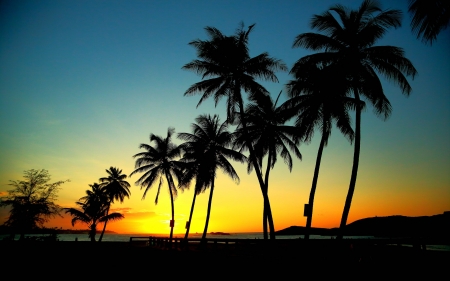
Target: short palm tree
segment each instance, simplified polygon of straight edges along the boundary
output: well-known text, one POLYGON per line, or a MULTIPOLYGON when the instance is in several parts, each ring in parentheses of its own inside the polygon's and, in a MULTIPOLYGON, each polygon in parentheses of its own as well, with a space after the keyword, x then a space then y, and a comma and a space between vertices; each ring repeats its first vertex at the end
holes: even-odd
POLYGON ((72 208, 64 208, 65 212, 72 216, 72 224, 73 226, 79 221, 84 223, 88 225, 89 229, 89 237, 91 240, 91 242, 95 242, 95 237, 97 230, 96 228, 98 223, 105 222, 109 220, 113 221, 122 219, 125 217, 119 213, 113 213, 107 214, 108 203, 108 199, 101 186, 96 183, 92 184, 94 185, 90 185, 91 189, 86 191, 86 196, 83 197, 75 203, 82 209, 72 208))
POLYGON ((321 135, 321 139, 317 155, 313 178, 306 212, 307 220, 305 232, 305 239, 309 239, 309 237, 312 220, 315 193, 318 179, 322 155, 324 147, 327 146, 334 122, 343 135, 352 143, 354 136, 354 132, 351 126, 351 120, 349 115, 349 111, 355 109, 358 103, 352 98, 346 96, 351 89, 351 84, 341 74, 338 68, 332 66, 324 67, 320 67, 316 65, 298 65, 290 71, 294 75, 295 79, 288 82, 287 87, 290 99, 284 105, 297 115, 295 125, 298 129, 298 133, 302 142, 310 142, 314 134, 314 129, 319 129, 321 135))
MULTIPOLYGON (((377 1, 364 0, 357 10, 353 10, 341 5, 335 5, 322 14, 313 16, 310 27, 323 33, 304 33, 297 36, 294 42, 293 47, 303 47, 315 51, 325 51, 306 56, 297 61, 294 66, 301 64, 320 64, 327 65, 331 63, 336 64, 345 75, 346 79, 352 82, 353 86, 352 92, 357 102, 363 97, 372 104, 377 115, 387 118, 391 111, 391 106, 384 92, 377 73, 396 83, 401 89, 403 94, 409 95, 412 89, 405 76, 414 76, 417 72, 411 62, 404 56, 404 52, 401 48, 392 46, 373 46, 386 33, 389 28, 398 28, 401 23, 401 10, 382 10, 377 1), (336 13, 338 19, 334 16, 332 12, 336 13)), ((359 105, 356 109, 355 128, 355 142, 352 172, 347 196, 340 224, 341 234, 337 237, 342 239, 342 231, 346 224, 356 183, 359 162, 361 131, 361 109, 359 105)))
MULTIPOLYGON (((264 175, 264 192, 268 193, 270 171, 274 168, 279 153, 291 172, 293 164, 291 150, 297 158, 301 159, 302 156, 297 146, 298 132, 295 127, 285 124, 292 116, 286 109, 285 111, 283 105, 277 107, 278 100, 282 92, 280 91, 275 103, 269 95, 262 95, 257 97, 250 103, 246 107, 245 114, 248 136, 252 143, 255 155, 250 154, 250 158, 254 157, 260 168, 262 170, 263 157, 267 156, 267 164, 264 175)), ((238 137, 234 145, 240 147, 240 151, 246 150, 246 137, 242 129, 243 122, 238 118, 238 126, 237 131, 238 137)), ((271 215, 264 207, 263 216, 263 227, 264 235, 267 236, 267 224, 271 215)), ((252 166, 249 161, 248 171, 252 171, 252 166)))
POLYGON ((424 43, 432 45, 433 41, 435 41, 440 32, 446 29, 450 22, 450 2, 446 0, 409 0, 409 4, 408 11, 412 17, 410 26, 413 33, 417 34, 417 39, 421 39, 424 43))
MULTIPOLYGON (((228 122, 232 122, 235 117, 235 111, 239 114, 241 119, 244 120, 244 102, 240 91, 243 90, 251 97, 263 94, 268 94, 267 90, 261 85, 255 81, 255 78, 261 78, 267 81, 279 82, 274 71, 288 69, 282 61, 270 57, 268 53, 263 53, 254 57, 250 56, 248 48, 248 38, 250 33, 253 29, 254 25, 249 26, 248 30, 244 30, 242 25, 233 36, 225 36, 217 29, 213 27, 206 27, 205 29, 209 37, 207 41, 197 39, 188 44, 196 48, 198 58, 183 66, 183 69, 194 71, 202 76, 203 81, 194 84, 186 91, 184 95, 193 95, 200 92, 202 96, 197 106, 201 104, 206 98, 213 97, 216 103, 224 96, 227 100, 227 118, 228 122)), ((264 208, 271 213, 270 204, 264 186, 264 182, 260 168, 256 162, 252 160, 264 200, 264 208)), ((272 240, 275 236, 273 220, 269 220, 269 224, 272 240)), ((249 140, 247 143, 250 153, 253 153, 253 148, 249 140)), ((243 130, 246 131, 246 124, 243 122, 243 130)))
MULTIPOLYGON (((101 185, 108 199, 107 208, 106 214, 108 214, 110 209, 111 204, 115 201, 123 202, 125 198, 129 198, 130 194, 130 184, 126 181, 127 175, 126 174, 122 174, 122 170, 114 167, 109 167, 111 168, 106 170, 108 176, 100 178, 101 185)), ((107 221, 105 221, 102 232, 100 236, 98 241, 101 242, 106 228, 107 221)))
POLYGON ((201 115, 195 119, 196 123, 192 124, 192 133, 182 133, 178 134, 178 138, 186 141, 180 145, 184 152, 182 160, 191 164, 190 169, 186 169, 181 185, 188 186, 191 180, 195 178, 196 183, 192 205, 185 238, 187 238, 192 217, 196 196, 210 187, 210 193, 208 203, 207 215, 202 238, 205 242, 210 217, 213 194, 215 186, 216 171, 220 169, 238 183, 239 178, 235 170, 228 159, 234 160, 242 163, 247 159, 244 155, 232 149, 231 150, 235 136, 228 131, 228 122, 221 123, 218 116, 201 115))
POLYGON ((145 199, 146 194, 155 182, 159 180, 158 190, 156 195, 155 204, 157 204, 160 190, 165 178, 167 181, 171 202, 170 241, 172 241, 173 233, 173 228, 175 223, 174 214, 175 216, 174 205, 174 201, 177 195, 177 190, 174 182, 174 178, 178 181, 182 175, 184 164, 177 159, 181 156, 181 151, 179 147, 172 142, 172 136, 174 133, 174 128, 169 128, 165 138, 150 133, 150 143, 155 143, 152 145, 141 143, 139 148, 147 150, 136 154, 132 157, 136 158, 135 165, 135 170, 129 175, 131 176, 137 173, 144 173, 135 183, 145 189, 142 199, 145 199))

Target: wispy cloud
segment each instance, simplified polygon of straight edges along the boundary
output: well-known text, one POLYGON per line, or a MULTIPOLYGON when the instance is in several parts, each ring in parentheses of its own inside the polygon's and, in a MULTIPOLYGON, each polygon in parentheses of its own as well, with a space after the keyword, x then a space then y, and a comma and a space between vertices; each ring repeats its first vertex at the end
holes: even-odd
POLYGON ((154 216, 157 214, 153 211, 149 211, 144 209, 142 210, 133 210, 133 208, 129 208, 128 207, 124 208, 111 208, 110 212, 118 212, 124 214, 125 214, 128 216, 154 216))

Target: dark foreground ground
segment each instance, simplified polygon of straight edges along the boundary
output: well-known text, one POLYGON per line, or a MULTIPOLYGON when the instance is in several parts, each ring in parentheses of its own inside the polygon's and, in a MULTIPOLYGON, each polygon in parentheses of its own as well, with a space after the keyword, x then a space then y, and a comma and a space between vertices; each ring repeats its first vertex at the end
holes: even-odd
POLYGON ((316 279, 341 278, 361 280, 379 278, 389 280, 423 276, 427 280, 440 280, 442 276, 449 276, 450 264, 450 252, 423 250, 409 247, 382 245, 384 246, 355 244, 348 241, 342 244, 338 242, 291 244, 273 246, 267 245, 260 245, 256 248, 249 247, 240 249, 209 247, 203 250, 194 245, 188 251, 159 249, 121 242, 105 242, 93 244, 89 242, 0 242, 0 279, 5 280, 23 279, 29 277, 38 278, 42 277, 48 280, 97 279, 138 279, 155 280, 179 278, 208 280, 238 279, 299 279, 316 279))

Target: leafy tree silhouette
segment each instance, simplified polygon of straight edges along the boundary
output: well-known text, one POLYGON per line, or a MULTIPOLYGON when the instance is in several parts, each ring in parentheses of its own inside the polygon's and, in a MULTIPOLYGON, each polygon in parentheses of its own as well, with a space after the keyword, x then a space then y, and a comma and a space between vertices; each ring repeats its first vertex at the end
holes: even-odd
POLYGON ((11 237, 13 240, 16 232, 20 233, 20 240, 24 239, 25 233, 36 229, 43 226, 50 218, 60 215, 61 207, 55 203, 61 185, 70 180, 59 181, 50 184, 51 177, 48 171, 44 169, 38 170, 32 169, 24 171, 24 180, 11 180, 9 185, 13 186, 15 189, 8 190, 8 194, 5 199, 0 198, 0 207, 10 207, 10 215, 5 223, 12 232, 11 237))

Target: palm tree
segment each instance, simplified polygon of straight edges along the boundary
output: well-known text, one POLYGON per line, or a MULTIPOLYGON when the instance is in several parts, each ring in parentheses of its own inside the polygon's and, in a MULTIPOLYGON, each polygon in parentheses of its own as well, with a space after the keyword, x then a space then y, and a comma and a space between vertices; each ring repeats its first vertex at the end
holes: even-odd
MULTIPOLYGON (((254 26, 253 24, 245 31, 242 24, 237 30, 235 34, 231 36, 225 36, 217 29, 213 27, 206 27, 205 29, 210 40, 205 41, 198 39, 191 42, 188 44, 196 48, 198 58, 183 66, 183 69, 194 71, 202 76, 203 81, 194 84, 188 88, 184 95, 193 95, 197 93, 203 93, 197 107, 206 99, 212 96, 217 104, 222 97, 227 98, 227 121, 230 122, 234 121, 236 111, 240 116, 241 120, 245 120, 244 115, 244 103, 241 93, 241 89, 248 93, 250 97, 268 93, 264 87, 255 81, 255 78, 261 78, 268 81, 279 82, 274 71, 281 70, 288 70, 282 61, 270 57, 268 53, 263 53, 255 57, 250 57, 248 46, 248 37, 254 26)), ((255 159, 251 159, 258 179, 264 200, 264 207, 268 212, 271 238, 275 238, 274 228, 269 201, 264 187, 264 183, 260 169, 255 159)), ((253 148, 250 141, 246 141, 251 155, 253 153, 253 148)), ((243 123, 243 129, 245 134, 247 128, 245 123, 243 123)))
POLYGON ((244 155, 232 149, 231 148, 235 136, 228 131, 228 122, 220 123, 219 116, 201 115, 195 119, 196 123, 192 124, 192 133, 179 133, 177 137, 185 141, 180 147, 186 152, 181 160, 191 164, 191 168, 186 170, 183 178, 182 185, 187 186, 191 180, 195 178, 196 182, 193 201, 191 208, 185 239, 187 239, 195 202, 196 196, 210 187, 210 193, 208 203, 207 215, 204 229, 201 241, 205 241, 209 222, 213 195, 215 184, 216 172, 219 168, 239 184, 239 178, 233 167, 227 159, 231 159, 242 163, 247 159, 244 155))
POLYGON ((440 32, 444 30, 448 27, 450 20, 450 2, 446 0, 409 0, 408 11, 412 17, 410 26, 413 33, 417 34, 417 39, 421 39, 426 44, 432 45, 433 41, 435 41, 440 32))
MULTIPOLYGON (((114 167, 110 167, 110 169, 106 171, 109 177, 100 178, 101 185, 106 193, 108 200, 106 214, 108 215, 110 208, 111 204, 113 204, 115 200, 123 203, 125 197, 129 198, 130 194, 130 184, 126 181, 127 175, 122 174, 122 170, 114 167)), ((102 232, 99 238, 99 242, 101 242, 106 228, 107 221, 105 221, 102 232)))
MULTIPOLYGON (((287 110, 284 110, 284 105, 276 106, 281 93, 281 90, 275 102, 271 99, 270 95, 262 95, 257 97, 250 103, 246 106, 245 115, 247 127, 247 137, 251 140, 257 162, 262 171, 262 167, 263 157, 267 155, 267 164, 264 176, 264 192, 268 194, 269 180, 270 170, 273 169, 277 159, 277 154, 280 154, 290 171, 292 171, 293 162, 289 150, 293 151, 296 157, 301 159, 302 157, 295 140, 298 139, 297 130, 292 126, 284 125, 291 117, 287 110)), ((246 150, 246 138, 242 129, 243 122, 238 117, 238 123, 237 133, 239 136, 234 144, 239 146, 241 151, 246 150)), ((267 233, 267 228, 268 214, 264 207, 263 216, 263 227, 264 233, 267 233)), ((249 162, 248 171, 252 171, 252 166, 249 162)), ((250 158, 254 157, 250 154, 250 158)))
POLYGON ((183 163, 175 159, 179 158, 181 154, 180 148, 172 142, 171 138, 174 132, 174 128, 169 128, 165 138, 150 133, 150 143, 154 142, 154 145, 144 144, 140 144, 139 148, 145 149, 147 151, 135 154, 132 158, 137 158, 135 162, 135 170, 130 174, 130 178, 134 173, 144 173, 135 183, 145 189, 142 199, 144 199, 148 191, 159 178, 159 183, 155 203, 157 205, 160 190, 165 178, 167 180, 171 202, 170 241, 172 241, 173 233, 173 228, 175 223, 174 216, 174 201, 177 195, 177 190, 174 182, 174 178, 178 180, 181 178, 184 165, 183 163))
MULTIPOLYGON (((336 64, 352 83, 353 87, 352 91, 357 103, 364 97, 373 105, 376 114, 386 119, 391 111, 390 103, 385 95, 377 73, 396 83, 401 89, 403 94, 408 96, 412 89, 405 76, 415 76, 417 72, 413 65, 404 55, 403 49, 395 46, 374 46, 378 39, 382 38, 389 28, 398 28, 401 23, 401 10, 382 10, 376 1, 364 0, 358 10, 352 10, 341 5, 332 6, 329 10, 320 15, 313 16, 310 27, 324 33, 304 33, 297 36, 294 42, 293 47, 303 47, 311 50, 324 52, 309 55, 298 60, 294 66, 307 63, 328 65, 330 63, 336 64), (332 12, 336 13, 339 20, 336 19, 332 12)), ((347 196, 340 225, 341 233, 338 238, 342 238, 342 231, 346 224, 356 183, 359 162, 361 129, 361 109, 359 105, 356 109, 355 128, 355 143, 352 172, 347 196)))
POLYGON ((295 124, 303 142, 310 142, 314 134, 314 129, 319 128, 321 135, 321 139, 317 155, 313 178, 306 212, 307 220, 304 239, 309 239, 310 230, 312 222, 313 208, 322 155, 324 147, 328 145, 328 140, 331 134, 333 121, 342 133, 352 143, 354 136, 354 132, 351 126, 351 122, 348 110, 355 109, 357 104, 355 100, 346 96, 351 87, 345 77, 341 77, 341 72, 332 66, 324 67, 319 67, 316 65, 298 65, 290 71, 296 78, 288 82, 287 87, 290 99, 284 105, 297 114, 295 124))
POLYGON ((90 184, 91 190, 86 190, 86 196, 83 197, 75 203, 82 209, 72 208, 64 208, 65 212, 72 216, 72 227, 79 221, 87 224, 90 230, 89 235, 91 242, 95 242, 96 228, 98 223, 103 222, 110 220, 119 220, 125 218, 121 213, 115 213, 107 214, 108 202, 108 198, 99 184, 95 183, 91 186, 90 184))

